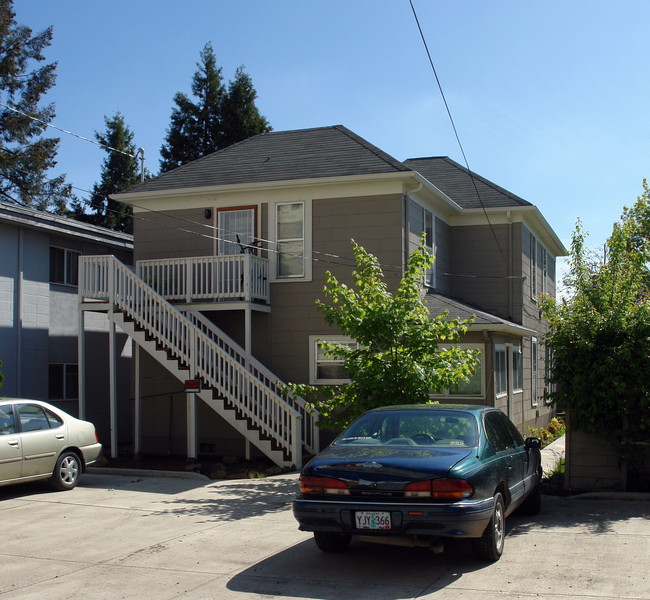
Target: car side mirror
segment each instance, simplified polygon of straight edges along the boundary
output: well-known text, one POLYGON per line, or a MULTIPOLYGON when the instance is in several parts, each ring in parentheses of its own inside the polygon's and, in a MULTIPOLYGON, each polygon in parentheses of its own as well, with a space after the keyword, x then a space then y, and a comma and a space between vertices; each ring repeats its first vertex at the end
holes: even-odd
POLYGON ((541 449, 541 439, 538 437, 528 437, 525 441, 525 446, 527 450, 534 449, 541 449))

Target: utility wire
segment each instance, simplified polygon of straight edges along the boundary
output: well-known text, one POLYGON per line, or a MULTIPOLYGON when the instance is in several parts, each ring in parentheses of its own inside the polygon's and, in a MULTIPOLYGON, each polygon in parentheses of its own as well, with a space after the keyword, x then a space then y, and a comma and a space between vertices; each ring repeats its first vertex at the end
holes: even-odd
POLYGON ((485 215, 486 219, 498 248, 504 261, 506 260, 504 252, 497 237, 477 187, 474 174, 471 170, 453 118, 434 64, 412 0, 409 0, 410 5, 431 67, 450 121, 457 143, 459 147, 477 197, 485 215))
POLYGON ((57 130, 106 149, 115 152, 128 156, 132 158, 136 158, 138 154, 133 154, 111 147, 75 133, 59 127, 32 116, 17 109, 11 107, 1 102, 0 101, 0 106, 13 112, 30 119, 43 125, 57 130))

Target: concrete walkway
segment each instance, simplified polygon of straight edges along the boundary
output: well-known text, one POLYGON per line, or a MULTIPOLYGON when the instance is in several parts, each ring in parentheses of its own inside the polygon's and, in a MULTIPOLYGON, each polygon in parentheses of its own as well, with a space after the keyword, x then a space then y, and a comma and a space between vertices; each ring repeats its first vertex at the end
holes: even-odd
POLYGON ((541 458, 544 477, 548 477, 557 466, 560 461, 565 455, 565 436, 562 436, 541 450, 541 458))
POLYGON ((508 518, 504 557, 494 565, 475 560, 468 540, 453 540, 445 544, 445 552, 437 556, 423 550, 366 544, 355 540, 347 553, 327 555, 318 550, 310 534, 299 531, 290 508, 297 486, 297 474, 254 480, 219 481, 91 474, 84 477, 78 488, 69 492, 50 492, 44 484, 0 488, 0 518, 5 532, 0 557, 3 567, 0 582, 0 600, 142 599, 289 600, 510 600, 540 598, 547 600, 646 600, 650 598, 650 504, 646 502, 553 497, 543 497, 541 514, 533 518, 515 514, 508 518))

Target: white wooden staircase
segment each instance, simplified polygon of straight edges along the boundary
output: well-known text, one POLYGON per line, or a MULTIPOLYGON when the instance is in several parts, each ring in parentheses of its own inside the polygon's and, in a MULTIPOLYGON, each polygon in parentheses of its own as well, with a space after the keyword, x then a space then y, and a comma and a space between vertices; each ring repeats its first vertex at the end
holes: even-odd
POLYGON ((318 432, 315 415, 310 412, 304 400, 283 393, 283 384, 265 367, 199 313, 189 311, 183 314, 113 256, 83 256, 80 260, 79 287, 81 302, 103 303, 117 325, 180 381, 199 379, 202 385, 198 396, 244 437, 279 466, 301 468, 303 450, 314 454, 318 449, 318 432))

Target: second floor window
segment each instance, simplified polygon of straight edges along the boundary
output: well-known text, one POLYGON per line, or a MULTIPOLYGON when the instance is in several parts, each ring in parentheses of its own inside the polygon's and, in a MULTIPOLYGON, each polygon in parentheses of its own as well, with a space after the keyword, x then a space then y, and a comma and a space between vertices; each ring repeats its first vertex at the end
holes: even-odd
POLYGON ((50 249, 50 282, 60 284, 76 286, 78 283, 78 260, 81 253, 76 251, 52 246, 50 249))
POLYGON ((532 234, 530 237, 530 280, 531 298, 536 299, 538 295, 537 265, 537 240, 532 234))
POLYGON ((277 278, 305 277, 304 254, 305 250, 304 229, 304 202, 276 204, 277 259, 277 278))
MULTIPOLYGON (((413 252, 419 243, 421 234, 425 234, 425 243, 427 251, 432 255, 434 252, 434 217, 432 213, 412 200, 409 201, 409 253, 413 252)), ((435 287, 435 262, 432 267, 428 269, 425 275, 425 284, 431 287, 435 287)))

